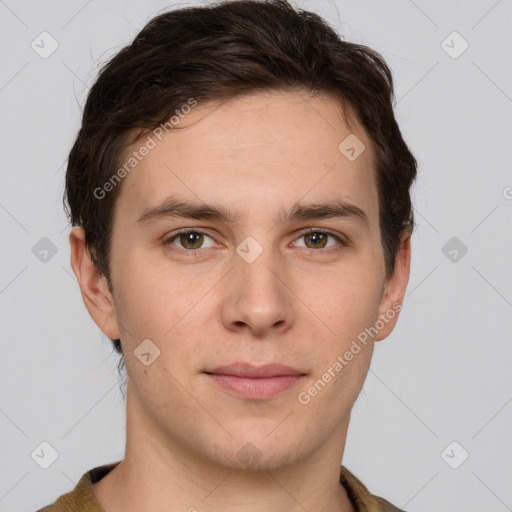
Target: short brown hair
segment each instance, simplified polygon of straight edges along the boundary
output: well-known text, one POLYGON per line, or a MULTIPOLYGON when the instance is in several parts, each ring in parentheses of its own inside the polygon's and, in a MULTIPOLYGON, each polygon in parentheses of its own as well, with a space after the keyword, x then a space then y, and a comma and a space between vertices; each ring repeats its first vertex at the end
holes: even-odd
MULTIPOLYGON (((148 22, 132 42, 113 57, 101 70, 87 97, 80 131, 69 154, 64 202, 64 207, 73 226, 82 226, 92 259, 111 287, 109 266, 114 204, 121 190, 121 183, 100 199, 94 191, 102 187, 117 171, 123 151, 146 132, 164 123, 192 97, 197 101, 222 101, 258 91, 305 91, 312 95, 329 94, 338 99, 345 113, 353 112, 371 138, 375 150, 376 177, 379 196, 379 220, 387 277, 393 275, 396 257, 404 231, 411 233, 414 225, 410 188, 416 176, 417 164, 402 137, 393 112, 394 91, 391 71, 381 56, 369 47, 344 41, 318 14, 294 8, 284 0, 230 0, 202 7, 189 7, 160 14, 148 22), (137 137, 129 139, 128 133, 137 130, 137 137)), ((117 351, 122 354, 120 340, 112 340, 117 351)))

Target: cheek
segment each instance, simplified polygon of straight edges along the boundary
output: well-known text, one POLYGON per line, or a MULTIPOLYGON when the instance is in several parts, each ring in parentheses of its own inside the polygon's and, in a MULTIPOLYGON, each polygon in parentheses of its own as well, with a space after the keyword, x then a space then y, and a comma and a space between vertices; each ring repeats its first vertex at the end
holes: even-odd
POLYGON ((207 294, 219 279, 212 275, 206 275, 199 279, 192 278, 184 266, 170 271, 169 267, 163 268, 161 259, 150 263, 139 258, 126 255, 118 266, 124 270, 117 277, 117 291, 114 295, 123 344, 126 348, 125 352, 128 356, 145 339, 152 340, 164 356, 161 361, 165 360, 177 368, 193 350, 198 350, 197 345, 200 341, 201 327, 200 323, 210 321, 214 310, 211 299, 207 294), (172 348, 172 358, 165 354, 172 348))
POLYGON ((347 335, 353 335, 376 321, 380 304, 382 289, 381 276, 365 266, 348 265, 342 269, 323 273, 312 278, 304 279, 301 285, 301 295, 308 298, 305 302, 335 334, 345 339, 347 335), (317 290, 313 294, 310 290, 317 290))
POLYGON ((116 298, 116 313, 121 324, 120 328, 127 373, 133 384, 133 389, 145 404, 158 402, 162 408, 171 410, 174 405, 186 401, 188 396, 180 383, 186 384, 190 376, 187 372, 194 353, 200 352, 201 348, 197 346, 198 334, 194 330, 193 320, 196 309, 194 306, 201 297, 199 289, 190 294, 185 293, 186 279, 180 280, 165 278, 156 270, 149 267, 143 273, 139 265, 126 265, 116 298), (144 351, 159 355, 147 367, 140 358, 143 351, 137 347, 145 347, 144 351), (158 390, 165 390, 161 398, 156 397, 158 390), (150 344, 142 345, 143 340, 151 340, 150 344))
POLYGON ((374 342, 368 334, 368 329, 374 325, 378 318, 381 290, 381 285, 378 275, 351 267, 350 271, 330 278, 327 293, 310 296, 308 306, 317 314, 308 316, 309 330, 318 332, 314 339, 319 341, 311 346, 315 353, 317 360, 314 383, 320 381, 316 387, 320 391, 324 386, 329 389, 322 393, 326 400, 331 400, 343 409, 343 406, 355 400, 365 379, 371 359, 374 342), (311 327, 311 322, 321 327, 311 327))
POLYGON ((372 281, 371 276, 366 275, 366 280, 359 277, 355 270, 348 276, 331 279, 330 293, 311 298, 309 305, 323 321, 324 325, 311 315, 309 321, 321 325, 320 329, 309 326, 310 331, 317 331, 314 342, 309 348, 314 352, 316 361, 314 374, 303 391, 299 404, 308 403, 315 410, 324 415, 326 422, 338 420, 340 415, 347 414, 360 392, 367 374, 373 352, 374 342, 368 335, 366 330, 373 326, 377 320, 380 300, 380 285, 377 278, 372 281))

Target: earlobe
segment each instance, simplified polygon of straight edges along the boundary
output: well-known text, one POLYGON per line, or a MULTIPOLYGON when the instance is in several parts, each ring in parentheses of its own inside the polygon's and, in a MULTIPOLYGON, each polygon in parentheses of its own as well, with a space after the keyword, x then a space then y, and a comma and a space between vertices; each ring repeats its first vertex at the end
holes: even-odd
POLYGON ((71 251, 71 266, 79 284, 84 303, 92 319, 105 335, 112 339, 120 339, 119 328, 117 322, 113 298, 108 288, 106 278, 101 274, 91 258, 90 252, 86 245, 84 229, 80 227, 74 227, 69 236, 71 251))
POLYGON ((400 311, 401 310, 410 273, 411 248, 410 233, 404 233, 402 237, 400 248, 396 256, 395 267, 393 274, 386 283, 384 292, 379 309, 379 326, 383 326, 375 337, 375 341, 380 341, 386 338, 393 330, 397 322, 400 311))

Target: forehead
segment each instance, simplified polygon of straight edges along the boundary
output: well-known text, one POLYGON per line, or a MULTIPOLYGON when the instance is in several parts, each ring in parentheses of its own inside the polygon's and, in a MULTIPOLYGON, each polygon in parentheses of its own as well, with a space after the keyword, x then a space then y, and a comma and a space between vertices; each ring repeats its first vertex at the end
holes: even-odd
POLYGON ((377 197, 372 143, 360 124, 352 118, 348 127, 344 120, 340 103, 331 96, 308 96, 302 93, 280 92, 245 95, 222 103, 204 103, 187 110, 187 114, 174 118, 178 128, 157 137, 153 132, 132 145, 123 156, 124 162, 145 145, 151 148, 124 179, 116 210, 132 220, 145 209, 162 201, 169 195, 220 204, 227 203, 242 216, 252 208, 258 216, 273 212, 287 203, 335 199, 347 199, 365 209, 369 217, 377 212, 377 197))

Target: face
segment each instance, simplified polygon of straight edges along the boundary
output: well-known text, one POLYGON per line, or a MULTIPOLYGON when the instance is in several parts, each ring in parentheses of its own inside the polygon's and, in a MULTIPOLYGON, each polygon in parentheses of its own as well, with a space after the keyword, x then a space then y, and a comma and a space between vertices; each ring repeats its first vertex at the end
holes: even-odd
MULTIPOLYGON (((378 202, 371 140, 356 122, 350 129, 343 121, 337 101, 329 97, 312 98, 285 92, 245 96, 219 105, 197 105, 171 133, 165 135, 124 179, 115 208, 111 258, 112 315, 98 305, 100 292, 109 297, 103 282, 85 301, 92 316, 108 337, 121 339, 128 373, 128 415, 136 415, 162 446, 181 450, 229 468, 276 468, 309 456, 323 446, 343 444, 351 409, 363 385, 375 341, 367 334, 380 318, 376 340, 386 337, 395 324, 408 277, 408 244, 398 257, 395 275, 386 282, 379 225, 378 202), (356 136, 367 148, 355 159, 338 147, 349 135, 356 136)), ((138 149, 142 143, 136 143, 128 153, 138 149)))

